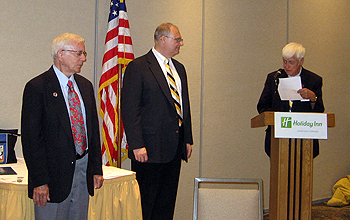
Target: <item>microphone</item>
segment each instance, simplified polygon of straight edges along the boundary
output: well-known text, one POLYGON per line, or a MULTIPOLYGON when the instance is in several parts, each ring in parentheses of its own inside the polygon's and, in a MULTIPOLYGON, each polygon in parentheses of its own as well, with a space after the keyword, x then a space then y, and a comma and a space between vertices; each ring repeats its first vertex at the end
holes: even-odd
POLYGON ((279 78, 283 70, 281 67, 280 69, 278 69, 275 73, 274 77, 276 86, 277 86, 279 82, 278 78, 279 78))

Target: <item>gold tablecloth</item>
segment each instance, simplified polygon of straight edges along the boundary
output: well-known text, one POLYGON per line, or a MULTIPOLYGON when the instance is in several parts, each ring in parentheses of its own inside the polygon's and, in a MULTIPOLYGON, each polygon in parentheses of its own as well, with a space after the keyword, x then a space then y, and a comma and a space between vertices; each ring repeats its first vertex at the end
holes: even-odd
POLYGON ((35 219, 34 212, 34 207, 32 199, 28 199, 28 194, 27 185, 21 185, 9 183, 0 183, 0 220, 28 220, 35 219))
POLYGON ((139 187, 137 182, 135 178, 135 174, 121 178, 117 178, 113 179, 105 180, 102 188, 95 191, 95 195, 92 197, 90 197, 89 208, 89 220, 99 220, 103 219, 118 220, 142 220, 142 215, 140 199, 139 187))
MULTIPOLYGON (((107 167, 103 166, 104 178, 105 178, 104 183, 101 189, 95 190, 95 196, 90 198, 88 216, 88 220, 102 220, 106 219, 117 220, 142 220, 141 201, 138 184, 136 180, 136 175, 134 172, 113 167, 107 167)), ((0 167, 12 167, 17 173, 17 175, 0 175, 0 220, 35 220, 33 200, 28 198, 27 185, 27 176, 26 167, 23 159, 19 159, 17 164, 6 164, 0 165, 0 167), (17 182, 17 177, 19 176, 23 177, 23 182, 17 182)))

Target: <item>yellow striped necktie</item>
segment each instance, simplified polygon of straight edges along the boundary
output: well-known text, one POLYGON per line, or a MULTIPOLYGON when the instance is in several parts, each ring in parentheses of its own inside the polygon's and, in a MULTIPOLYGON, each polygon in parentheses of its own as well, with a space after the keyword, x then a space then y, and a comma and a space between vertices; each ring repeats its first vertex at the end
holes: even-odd
POLYGON ((169 60, 167 59, 165 59, 165 63, 167 74, 167 76, 169 80, 169 84, 171 93, 174 100, 174 104, 177 112, 178 118, 179 116, 179 126, 181 126, 182 122, 182 115, 181 104, 179 95, 177 86, 171 70, 169 64, 169 60))

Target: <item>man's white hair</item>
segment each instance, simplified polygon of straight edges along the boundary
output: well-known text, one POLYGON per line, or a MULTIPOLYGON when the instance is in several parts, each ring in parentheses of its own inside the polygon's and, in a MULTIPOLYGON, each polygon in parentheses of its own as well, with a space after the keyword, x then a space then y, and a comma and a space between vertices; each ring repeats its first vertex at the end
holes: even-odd
POLYGON ((65 33, 58 36, 53 40, 52 45, 52 56, 54 61, 55 61, 57 54, 58 50, 67 49, 67 46, 69 46, 73 43, 72 42, 78 43, 82 42, 85 43, 85 40, 81 37, 75 34, 69 33, 65 33))
POLYGON ((293 42, 292 42, 288 44, 282 49, 282 57, 287 59, 292 57, 295 56, 300 61, 303 57, 304 59, 305 53, 305 49, 301 44, 293 42))

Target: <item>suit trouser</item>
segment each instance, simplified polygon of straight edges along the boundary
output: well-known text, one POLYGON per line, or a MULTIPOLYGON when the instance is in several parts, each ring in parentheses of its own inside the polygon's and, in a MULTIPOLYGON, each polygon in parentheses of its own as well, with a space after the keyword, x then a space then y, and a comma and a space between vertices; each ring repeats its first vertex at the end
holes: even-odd
POLYGON ((136 161, 132 161, 132 170, 136 172, 136 178, 138 182, 140 187, 141 201, 142 206, 143 220, 169 220, 173 219, 175 205, 177 193, 180 172, 181 164, 181 151, 179 146, 178 152, 173 160, 168 163, 141 163, 136 161))
POLYGON ((86 171, 88 160, 88 153, 84 157, 76 161, 75 171, 74 173, 72 187, 71 191, 67 198, 61 203, 47 203, 45 207, 39 207, 35 204, 35 219, 38 220, 80 220, 87 219, 88 210, 89 196, 87 188, 86 177, 86 171))

